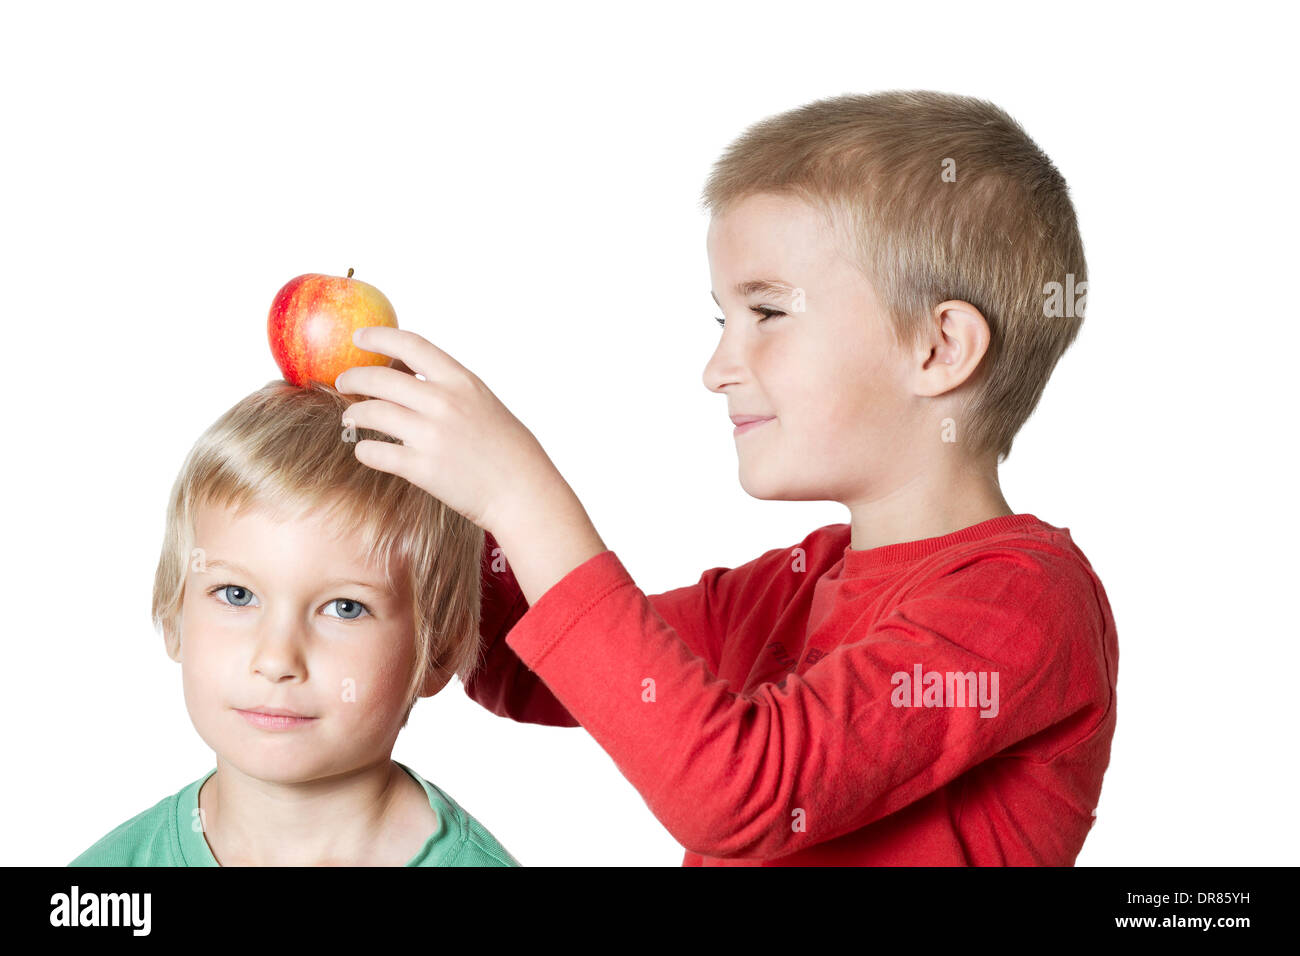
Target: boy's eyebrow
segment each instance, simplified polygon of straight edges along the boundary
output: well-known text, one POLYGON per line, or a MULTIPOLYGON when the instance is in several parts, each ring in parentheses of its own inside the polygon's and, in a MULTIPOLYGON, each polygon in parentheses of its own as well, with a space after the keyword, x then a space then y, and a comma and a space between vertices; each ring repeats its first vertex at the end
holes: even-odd
MULTIPOLYGON (((734 288, 737 295, 743 298, 755 293, 767 295, 786 296, 792 293, 793 287, 786 283, 779 280, 771 280, 756 279, 739 282, 734 288)), ((710 290, 715 302, 720 305, 715 294, 710 290)))
POLYGON ((226 569, 250 577, 254 576, 249 570, 235 563, 219 559, 205 559, 201 562, 202 566, 201 574, 211 569, 226 569))
POLYGON ((352 579, 336 578, 323 582, 323 587, 332 587, 342 585, 354 586, 364 588, 372 591, 378 594, 385 595, 390 594, 389 589, 378 584, 352 579))
MULTIPOLYGON (((344 578, 335 578, 322 582, 322 587, 332 587, 340 585, 347 585, 365 588, 380 594, 388 594, 390 590, 378 584, 359 580, 344 578)), ((204 566, 206 570, 223 569, 235 572, 250 578, 254 577, 253 573, 237 563, 220 559, 206 560, 204 566)))

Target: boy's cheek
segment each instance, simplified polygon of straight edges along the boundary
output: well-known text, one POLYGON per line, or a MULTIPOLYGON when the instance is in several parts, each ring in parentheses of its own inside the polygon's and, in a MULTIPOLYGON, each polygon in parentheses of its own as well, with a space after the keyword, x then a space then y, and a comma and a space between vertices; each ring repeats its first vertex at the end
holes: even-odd
POLYGON ((344 719, 362 721, 384 709, 404 705, 404 697, 410 677, 411 662, 403 655, 391 654, 378 661, 366 655, 357 654, 331 661, 327 664, 318 661, 312 673, 311 683, 319 683, 314 692, 323 705, 344 719))
POLYGON ((183 687, 187 704, 196 705, 206 705, 216 694, 215 682, 212 676, 211 662, 205 659, 197 647, 190 645, 182 662, 183 674, 183 687))

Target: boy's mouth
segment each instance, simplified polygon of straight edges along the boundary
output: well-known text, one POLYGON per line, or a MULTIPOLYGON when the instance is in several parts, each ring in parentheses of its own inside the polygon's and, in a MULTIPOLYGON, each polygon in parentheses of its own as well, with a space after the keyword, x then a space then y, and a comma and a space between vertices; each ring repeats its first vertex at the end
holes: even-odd
POLYGON ((317 718, 300 715, 282 708, 260 708, 252 710, 234 709, 249 723, 261 729, 270 730, 285 730, 301 728, 312 724, 317 718))
POLYGON ((272 716, 280 716, 302 718, 310 716, 293 710, 285 708, 273 707, 264 707, 260 706, 246 709, 238 708, 244 712, 262 714, 272 716))
POLYGON ((733 416, 732 419, 736 425, 733 434, 738 436, 761 426, 761 425, 774 419, 775 417, 744 416, 733 416))

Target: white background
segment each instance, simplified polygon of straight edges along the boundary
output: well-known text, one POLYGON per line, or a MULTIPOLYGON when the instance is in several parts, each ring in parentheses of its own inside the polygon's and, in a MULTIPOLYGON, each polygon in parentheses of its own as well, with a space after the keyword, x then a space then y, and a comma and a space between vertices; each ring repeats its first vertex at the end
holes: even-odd
MULTIPOLYGON (((695 582, 705 568, 737 565, 849 515, 835 502, 762 502, 741 490, 725 398, 705 390, 700 375, 718 339, 698 197, 711 163, 753 121, 828 95, 921 87, 990 98, 1017 118, 1066 175, 1078 210, 1090 267, 1088 318, 1001 472, 1011 508, 1069 529, 1104 581, 1120 632, 1118 726, 1096 821, 1078 864, 1296 864, 1295 785, 1295 261, 1294 25, 1278 22, 1280 4, 1237 4, 1211 18, 1186 5, 1125 4, 1114 10, 926 3, 903 13, 866 3, 796 3, 467 5, 398 3, 5 4, 0 43, 0 265, 5 281, 4 580, 8 586, 0 834, 6 864, 63 865, 109 830, 210 769, 214 757, 190 725, 175 664, 148 619, 167 494, 190 444, 231 403, 279 376, 266 343, 266 311, 280 285, 303 272, 356 273, 394 302, 400 320, 473 369, 537 436, 581 498, 602 536, 648 594, 695 582)), ((585 731, 515 724, 477 707, 456 683, 417 707, 393 754, 448 791, 524 864, 679 865, 683 851, 585 731)))

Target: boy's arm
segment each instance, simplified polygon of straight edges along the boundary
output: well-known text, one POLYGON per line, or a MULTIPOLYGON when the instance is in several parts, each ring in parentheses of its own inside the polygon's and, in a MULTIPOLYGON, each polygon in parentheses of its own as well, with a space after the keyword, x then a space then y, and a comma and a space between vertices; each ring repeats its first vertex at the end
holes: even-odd
MULTIPOLYGON (((530 609, 491 532, 485 532, 483 561, 480 633, 483 648, 480 665, 465 683, 466 694, 493 713, 522 722, 571 727, 580 725, 535 672, 528 668, 506 641, 506 635, 530 609)), ((704 571, 697 584, 646 597, 659 613, 674 626, 692 654, 703 659, 711 672, 717 672, 722 638, 727 626, 725 611, 729 596, 752 563, 739 569, 715 568, 704 571)))
POLYGON ((744 696, 735 694, 679 636, 634 583, 613 551, 602 552, 571 571, 518 619, 506 637, 509 646, 608 753, 666 828, 687 849, 703 856, 766 859, 783 857, 858 829, 921 799, 992 756, 1038 760, 1051 728, 1052 755, 1113 726, 1114 628, 1107 628, 1088 574, 1069 556, 1049 552, 1030 560, 1022 552, 997 552, 973 560, 907 597, 881 621, 864 629, 848 614, 841 635, 817 635, 828 651, 812 668, 744 696), (925 706, 929 673, 984 675, 985 706, 925 706), (920 696, 902 681, 914 679, 918 667, 923 675, 920 696))

